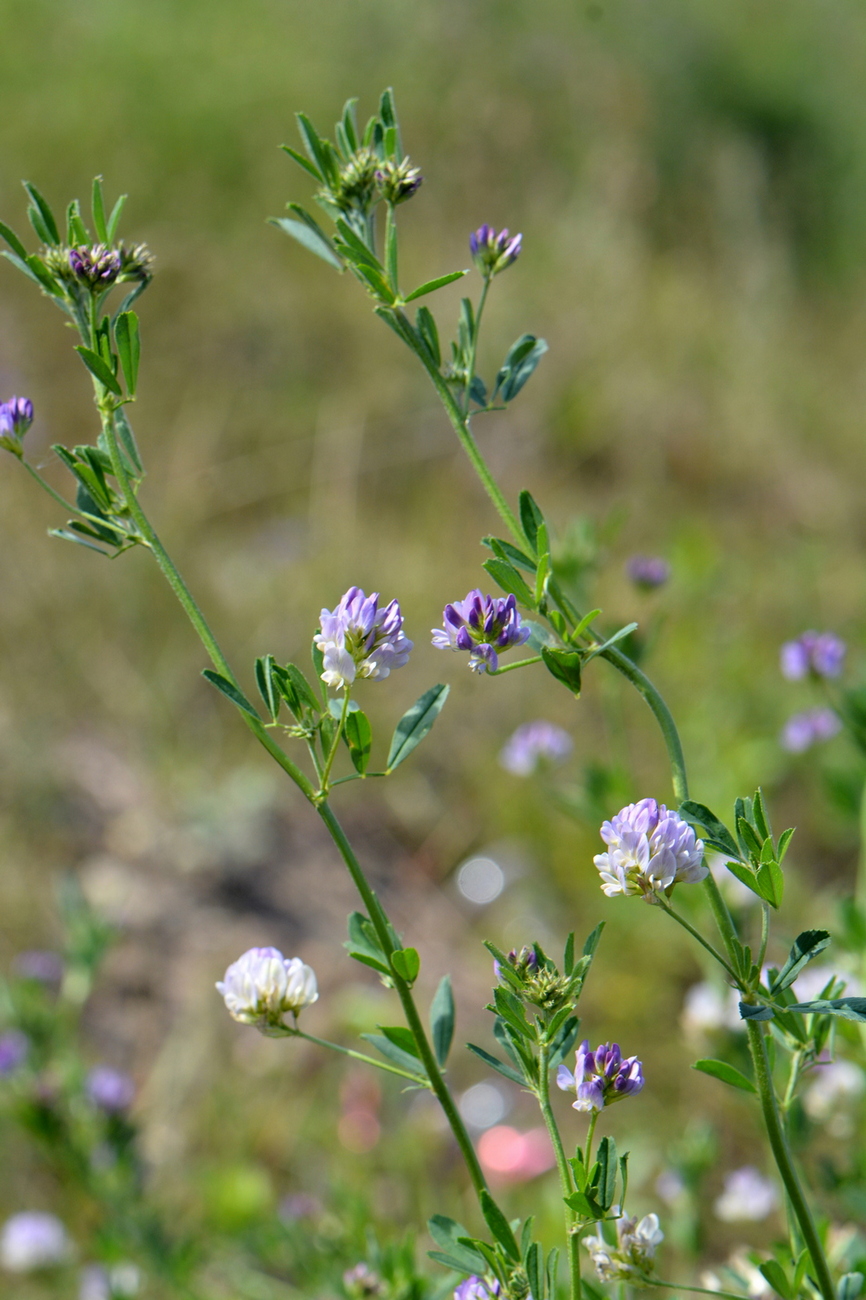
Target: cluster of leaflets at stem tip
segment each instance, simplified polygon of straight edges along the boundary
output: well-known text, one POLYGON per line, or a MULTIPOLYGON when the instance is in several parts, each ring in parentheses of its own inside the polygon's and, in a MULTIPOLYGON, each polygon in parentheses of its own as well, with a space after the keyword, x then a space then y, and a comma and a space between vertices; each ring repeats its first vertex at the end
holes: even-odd
MULTIPOLYGON (((67 206, 64 234, 47 200, 31 183, 25 182, 30 223, 43 246, 38 253, 30 253, 12 229, 0 221, 0 233, 10 248, 3 255, 42 290, 74 323, 83 341, 75 349, 95 382, 96 400, 102 411, 111 415, 124 468, 134 483, 142 476, 143 470, 134 434, 122 406, 135 399, 140 356, 139 318, 130 308, 152 279, 152 257, 144 244, 127 245, 115 241, 126 196, 121 196, 107 216, 100 176, 93 181, 91 200, 92 233, 84 221, 78 199, 67 206), (103 309, 116 286, 128 287, 125 296, 110 314, 103 309)), ((143 540, 112 480, 114 472, 104 431, 95 445, 52 448, 76 481, 75 517, 65 528, 51 530, 53 535, 83 545, 104 555, 114 556, 143 540)))

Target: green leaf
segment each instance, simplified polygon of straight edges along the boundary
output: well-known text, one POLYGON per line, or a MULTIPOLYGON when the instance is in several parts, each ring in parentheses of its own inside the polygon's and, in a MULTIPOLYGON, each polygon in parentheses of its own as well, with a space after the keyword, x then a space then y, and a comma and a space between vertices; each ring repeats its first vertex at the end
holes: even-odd
POLYGON ((383 1035, 363 1033, 360 1037, 369 1043, 382 1055, 402 1069, 408 1071, 421 1078, 426 1078, 423 1066, 414 1055, 405 1052, 383 1035))
POLYGON ((258 657, 255 662, 255 675, 258 688, 272 719, 276 722, 279 712, 281 700, 273 679, 274 657, 269 654, 263 657, 258 657))
POLYGON ((771 838, 771 829, 762 790, 759 786, 752 801, 752 809, 754 824, 761 838, 765 840, 771 838))
POLYGON ((279 147, 284 151, 300 166, 319 182, 322 183, 324 178, 318 168, 306 158, 294 149, 286 144, 283 144, 279 147))
POLYGON ((113 207, 112 211, 108 220, 107 231, 107 242, 110 244, 114 242, 121 217, 128 196, 126 194, 119 196, 113 207))
POLYGON ((452 1044, 455 1024, 456 1009, 450 975, 445 975, 440 982, 431 1004, 430 1013, 431 1033, 435 1055, 439 1066, 444 1068, 452 1044))
POLYGON ((127 389, 131 397, 135 396, 140 355, 140 338, 137 314, 130 311, 120 313, 115 322, 115 339, 127 389))
POLYGON ((557 1285, 558 1263, 560 1253, 559 1248, 555 1247, 551 1249, 548 1255, 546 1273, 547 1271, 547 1288, 550 1296, 555 1297, 557 1293, 557 1285))
POLYGON ((482 544, 492 551, 498 558, 508 561, 514 566, 534 575, 537 569, 537 562, 506 540, 488 536, 482 539, 482 544))
POLYGON ((241 710, 257 720, 260 720, 257 711, 235 685, 218 673, 207 668, 202 674, 205 678, 241 710))
POLYGON ((748 1004, 742 1001, 738 1003, 741 1019, 760 1021, 772 1020, 775 1014, 772 1008, 753 1004, 748 1004))
POLYGON ((16 234, 4 223, 0 222, 0 234, 10 246, 19 260, 26 263, 28 254, 23 244, 18 238, 16 234))
POLYGON ((528 490, 522 490, 519 495, 519 512, 522 530, 531 548, 535 550, 539 527, 544 523, 544 516, 528 490))
POLYGON ((846 1020, 858 1022, 866 1022, 866 997, 843 997, 829 1000, 821 999, 808 1003, 797 1003, 787 1007, 786 1010, 805 1014, 834 1015, 846 1020))
POLYGON ((803 968, 815 957, 827 948, 831 941, 830 933, 822 930, 808 930, 797 936, 783 967, 771 985, 770 992, 773 996, 793 983, 803 968))
POLYGON ((382 273, 374 267, 365 263, 357 262, 352 266, 358 278, 362 279, 380 302, 386 305, 393 305, 396 300, 395 294, 382 273))
POLYGON ((781 868, 775 860, 763 862, 758 868, 756 880, 759 893, 770 905, 777 909, 781 906, 784 889, 784 876, 781 868))
POLYGON ((837 1291, 838 1300, 856 1300, 861 1295, 864 1281, 864 1274, 860 1272, 849 1272, 842 1276, 838 1282, 837 1291))
POLYGON ((390 976, 391 972, 386 955, 382 949, 371 921, 360 912, 353 912, 348 919, 349 940, 344 945, 354 959, 377 970, 381 973, 390 976))
POLYGON ((60 296, 63 292, 62 288, 41 259, 37 254, 29 254, 26 259, 26 265, 29 269, 32 276, 53 296, 60 296))
POLYGON ((349 749, 351 761, 358 772, 364 774, 369 763, 372 741, 372 728, 367 716, 359 709, 348 713, 343 735, 349 749))
POLYGON ((571 931, 567 938, 564 951, 563 964, 563 970, 566 975, 570 975, 574 966, 574 957, 575 935, 574 931, 571 931))
POLYGON ((66 529, 57 528, 48 530, 48 535, 63 540, 74 542, 91 550, 107 558, 112 558, 105 550, 73 532, 66 529))
POLYGON ((541 358, 548 349, 548 343, 543 339, 537 339, 531 335, 525 335, 514 344, 497 376, 494 392, 494 399, 498 393, 503 401, 509 402, 515 398, 534 372, 541 358))
POLYGON ((531 609, 535 609, 535 599, 528 585, 514 566, 507 560, 496 558, 485 560, 482 567, 494 580, 501 589, 510 594, 514 594, 520 604, 531 609))
POLYGON ((281 229, 303 246, 339 270, 343 270, 343 262, 335 251, 332 243, 323 232, 318 232, 305 223, 288 218, 270 218, 269 222, 281 229))
POLYGON ((317 167, 323 180, 332 185, 337 179, 337 170, 324 141, 319 136, 308 117, 302 113, 297 113, 296 117, 302 140, 312 163, 317 167))
POLYGON ((780 865, 783 861, 796 828, 788 828, 783 832, 779 838, 776 858, 780 865))
MULTIPOLYGON (((435 1214, 428 1222, 428 1230, 432 1239, 447 1252, 453 1262, 447 1266, 471 1273, 483 1273, 486 1268, 486 1262, 480 1254, 464 1244, 461 1240, 469 1237, 468 1231, 460 1224, 445 1216, 435 1214)), ((442 1262, 442 1256, 435 1252, 430 1252, 430 1257, 442 1262)))
POLYGON ((544 1300, 544 1283, 543 1260, 539 1243, 534 1241, 528 1248, 525 1257, 525 1266, 531 1294, 534 1300, 544 1300))
POLYGON ((520 1252, 513 1232, 508 1221, 490 1194, 486 1189, 482 1189, 479 1196, 482 1213, 493 1236, 503 1249, 508 1257, 515 1262, 520 1262, 520 1252))
POLYGON ((681 817, 690 822, 697 824, 706 834, 702 837, 707 845, 735 858, 739 858, 739 848, 732 834, 721 820, 704 805, 691 800, 685 800, 680 804, 678 812, 681 817))
POLYGON ((448 696, 449 689, 447 685, 438 684, 425 692, 403 716, 395 729, 386 766, 389 773, 405 760, 430 731, 448 696))
POLYGON ((579 652, 566 650, 556 647, 542 646, 540 651, 542 659, 549 672, 559 681, 565 685, 575 696, 579 696, 581 688, 581 663, 582 657, 579 652))
POLYGON ((401 1050, 415 1057, 420 1063, 420 1058, 414 1038, 410 1030, 405 1026, 397 1026, 393 1027, 377 1026, 389 1041, 401 1050))
POLYGON ((745 817, 739 816, 737 819, 737 828, 738 834, 749 852, 753 854, 759 858, 763 847, 763 841, 759 838, 755 829, 745 817))
POLYGON ((78 200, 73 200, 67 207, 67 242, 71 245, 79 245, 88 244, 90 241, 88 232, 82 220, 78 200))
POLYGON ((604 1136, 599 1144, 597 1157, 598 1175, 596 1197, 605 1211, 610 1209, 614 1201, 616 1193, 617 1159, 615 1140, 609 1136, 604 1136))
POLYGON ((283 667, 277 666, 274 671, 277 686, 290 709, 298 720, 302 720, 306 708, 317 714, 320 708, 320 701, 301 670, 292 662, 283 667))
POLYGON ((437 369, 441 367, 441 351, 437 326, 432 314, 426 306, 421 306, 418 310, 416 316, 417 333, 429 354, 434 364, 437 369))
POLYGON ((405 297, 404 302, 409 303, 427 294, 435 291, 459 279, 468 274, 468 269, 449 273, 426 282, 405 297))
POLYGON ((97 239, 100 243, 109 244, 109 240, 106 219, 102 186, 102 176, 96 176, 92 182, 91 203, 92 218, 97 239))
POLYGON ((118 397, 122 396, 122 391, 116 378, 107 364, 97 353, 82 345, 77 345, 75 349, 92 375, 107 389, 118 397))
POLYGON ((759 1270, 774 1291, 785 1300, 792 1300, 791 1286, 783 1268, 776 1260, 771 1259, 759 1264, 759 1270))
POLYGON ((738 861, 734 862, 728 861, 725 866, 738 880, 759 897, 764 897, 758 885, 755 872, 747 865, 738 861))
POLYGON ((410 984, 414 983, 418 975, 420 967, 420 958, 416 949, 411 947, 401 949, 397 949, 391 953, 390 958, 392 967, 401 978, 410 984))
POLYGON ((37 230, 44 242, 58 247, 61 242, 58 228, 49 204, 35 187, 31 183, 24 181, 23 185, 41 219, 44 234, 37 230))
POLYGON ((507 1079, 524 1087, 526 1079, 515 1069, 499 1060, 484 1049, 469 1042, 466 1047, 489 1066, 507 1079))
POLYGON ((713 1077, 734 1087, 754 1094, 757 1090, 750 1080, 735 1067, 725 1062, 707 1058, 699 1060, 693 1064, 692 1068, 713 1077))
POLYGON ((115 411, 114 416, 121 448, 126 454, 138 475, 142 474, 143 468, 135 438, 124 410, 121 406, 115 411))

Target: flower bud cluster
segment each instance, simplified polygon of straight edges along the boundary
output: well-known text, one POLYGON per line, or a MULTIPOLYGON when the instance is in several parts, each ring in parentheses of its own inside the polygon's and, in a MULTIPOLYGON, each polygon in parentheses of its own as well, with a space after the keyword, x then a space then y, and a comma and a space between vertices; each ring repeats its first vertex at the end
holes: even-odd
POLYGON ((398 163, 390 159, 385 160, 376 170, 375 179, 379 192, 388 203, 395 205, 406 201, 415 195, 423 182, 423 177, 419 168, 412 165, 407 157, 398 163))
POLYGON ((0 404, 0 446, 20 458, 22 457, 22 441, 33 420, 33 406, 31 400, 12 396, 8 401, 0 404))
POLYGON ((488 279, 508 268, 517 258, 521 250, 522 234, 510 236, 507 227, 497 234, 493 227, 485 223, 470 235, 469 244, 473 260, 483 276, 488 279))
POLYGON ((223 981, 217 982, 216 988, 223 998, 230 1015, 239 1022, 252 1025, 264 1032, 285 1027, 283 1016, 290 1013, 296 1020, 302 1009, 318 1000, 317 982, 313 970, 298 958, 285 958, 275 947, 252 948, 227 968, 223 981))
POLYGON ((607 1105, 638 1093, 644 1086, 641 1063, 636 1056, 623 1059, 619 1044, 601 1044, 594 1052, 590 1049, 588 1040, 584 1040, 576 1052, 576 1066, 573 1074, 564 1064, 560 1065, 557 1074, 557 1085, 561 1090, 576 1092, 575 1109, 582 1112, 601 1111, 607 1105))
POLYGON ((470 652, 469 667, 476 672, 495 672, 498 667, 498 651, 523 644, 530 638, 531 630, 522 624, 516 606, 516 597, 512 594, 502 598, 483 595, 479 589, 472 589, 463 600, 446 605, 443 614, 444 629, 432 629, 432 644, 436 648, 470 652))
POLYGON ((139 243, 128 248, 122 244, 114 247, 100 244, 50 248, 43 250, 42 257, 49 270, 60 280, 71 285, 79 285, 95 293, 103 292, 116 283, 151 280, 153 273, 153 256, 145 244, 139 243))
POLYGON ((649 797, 624 808, 601 827, 600 833, 609 851, 595 856, 594 862, 601 876, 603 892, 610 897, 618 895, 640 895, 650 904, 658 901, 657 892, 668 890, 676 883, 697 883, 706 877, 708 869, 703 860, 704 846, 696 837, 693 828, 675 813, 649 797))
POLYGON ((584 1242, 600 1280, 604 1282, 627 1282, 633 1286, 639 1286, 653 1272, 656 1247, 665 1239, 656 1214, 648 1214, 639 1221, 635 1218, 623 1216, 616 1220, 617 1236, 617 1246, 610 1246, 601 1235, 585 1237, 584 1242))
POLYGON ((350 587, 333 612, 323 608, 320 617, 320 629, 313 640, 322 653, 325 671, 321 675, 326 684, 337 689, 350 687, 358 676, 379 679, 385 679, 392 670, 406 665, 413 644, 402 631, 404 621, 398 602, 394 600, 380 610, 378 592, 368 597, 359 587, 350 587))
POLYGON ((381 164, 377 156, 371 149, 361 148, 340 169, 337 181, 331 188, 323 192, 323 197, 331 200, 344 211, 354 209, 366 212, 375 198, 377 187, 377 170, 381 164))

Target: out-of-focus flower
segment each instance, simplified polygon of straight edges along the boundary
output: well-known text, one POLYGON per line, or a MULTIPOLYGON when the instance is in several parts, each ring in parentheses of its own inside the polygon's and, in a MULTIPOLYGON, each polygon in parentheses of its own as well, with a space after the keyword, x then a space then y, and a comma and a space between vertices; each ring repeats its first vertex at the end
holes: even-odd
POLYGON ((498 1279, 487 1279, 471 1274, 454 1289, 454 1300, 490 1300, 500 1295, 501 1288, 498 1279))
POLYGON ((414 645, 402 632, 403 619, 398 602, 394 600, 380 610, 378 592, 367 597, 359 587, 351 587, 333 611, 322 609, 320 619, 320 630, 313 639, 323 655, 325 671, 321 675, 327 685, 340 689, 352 685, 357 676, 383 680, 394 669, 404 666, 414 645))
POLYGON ((32 980, 48 986, 57 986, 61 983, 64 972, 64 964, 61 955, 51 950, 27 950, 17 955, 13 961, 13 971, 19 977, 32 980))
POLYGON ((723 1029, 741 1030, 744 1023, 739 1015, 737 990, 731 990, 725 995, 713 984, 707 981, 702 981, 688 988, 685 996, 681 1016, 681 1023, 685 1031, 692 1036, 723 1029))
POLYGON ((81 246, 70 248, 68 255, 69 267, 75 279, 91 288, 105 289, 116 281, 122 269, 121 252, 102 243, 90 246, 81 246))
POLYGON ((636 1056, 623 1058, 618 1044, 601 1044, 594 1052, 590 1049, 588 1040, 584 1040, 576 1052, 576 1069, 573 1074, 564 1064, 560 1065, 557 1074, 557 1084, 560 1089, 577 1093, 573 1108, 582 1111, 601 1111, 604 1106, 638 1093, 644 1086, 641 1063, 636 1056))
POLYGON ((411 165, 409 158, 405 157, 400 163, 387 159, 376 169, 375 176, 376 185, 386 201, 394 205, 404 202, 415 195, 423 182, 423 177, 419 168, 411 165))
POLYGON ((280 1219, 285 1223, 291 1223, 300 1220, 314 1217, 321 1213, 321 1203, 314 1197, 304 1193, 293 1193, 286 1196, 280 1201, 277 1212, 280 1219))
POLYGON ((686 1183, 681 1173, 674 1168, 667 1168, 658 1175, 655 1184, 656 1193, 666 1204, 670 1205, 676 1202, 686 1189, 686 1183))
POLYGON ((642 589, 649 590, 657 588, 665 584, 670 578, 671 568, 668 562, 660 557, 641 555, 635 555, 628 560, 626 566, 626 574, 636 586, 642 589))
POLYGON ((509 1125, 499 1124, 487 1129, 481 1136, 478 1143, 479 1158, 486 1171, 493 1177, 511 1182, 521 1182, 533 1179, 554 1166, 555 1159, 547 1131, 543 1126, 523 1131, 509 1125))
POLYGON ((240 1022, 253 1025, 263 1031, 282 1025, 284 1016, 290 1012, 296 1019, 303 1008, 315 1002, 319 996, 314 971, 298 958, 285 958, 275 947, 251 948, 227 969, 223 981, 217 982, 216 987, 232 1017, 240 1022))
POLYGON ((90 1070, 85 1081, 85 1090, 92 1104, 107 1114, 116 1114, 124 1112, 131 1106, 135 1096, 135 1085, 130 1076, 109 1066, 99 1065, 90 1070))
POLYGON ((741 1249, 733 1253, 723 1267, 725 1273, 731 1276, 723 1279, 716 1271, 708 1270, 703 1271, 699 1278, 700 1285, 709 1290, 716 1291, 729 1290, 732 1283, 740 1290, 745 1290, 751 1300, 762 1300, 775 1294, 772 1288, 756 1265, 741 1249))
POLYGON ((33 420, 33 405, 29 398, 13 397, 8 401, 0 404, 0 446, 20 458, 22 454, 22 441, 33 420))
POLYGON ((601 837, 609 847, 607 852, 593 857, 602 879, 602 890, 607 895, 641 895, 649 904, 657 901, 656 892, 666 890, 676 883, 697 883, 709 873, 703 859, 704 846, 688 823, 651 797, 625 807, 600 829, 601 837))
POLYGON ((639 1222, 636 1218, 622 1216, 616 1220, 618 1242, 615 1247, 610 1245, 600 1236, 588 1236, 583 1240, 599 1278, 603 1282, 626 1281, 635 1286, 640 1286, 642 1279, 648 1277, 653 1271, 656 1248, 664 1239, 657 1214, 645 1215, 639 1222))
POLYGON ((432 644, 436 648, 470 652, 469 666, 475 672, 494 672, 498 667, 498 651, 524 644, 530 637, 532 630, 522 624, 516 606, 514 594, 502 598, 483 595, 479 589, 472 589, 463 600, 446 605, 443 614, 444 628, 433 629, 432 644))
POLYGON ((64 1225, 57 1217, 49 1213, 34 1211, 25 1211, 16 1214, 6 1220, 0 1233, 0 1265, 8 1271, 23 1273, 65 1264, 71 1257, 73 1250, 64 1225))
POLYGON ((812 1082, 803 1095, 803 1102, 806 1112, 813 1120, 825 1121, 831 1118, 839 1108, 860 1098, 866 1090, 866 1077, 861 1069, 853 1062, 841 1060, 820 1065, 816 1067, 812 1082))
POLYGON ((360 1300, 364 1297, 378 1296, 383 1288, 380 1276, 363 1261, 350 1269, 345 1271, 343 1275, 343 1284, 351 1296, 356 1297, 360 1300))
POLYGON ((142 1278, 139 1270, 134 1264, 124 1263, 108 1268, 97 1264, 88 1266, 83 1269, 80 1276, 79 1300, 125 1300, 138 1294, 142 1278))
POLYGON ((725 1178, 723 1192, 715 1201, 714 1210, 716 1217, 726 1222, 757 1221, 765 1219, 778 1205, 778 1194, 775 1184, 766 1178, 755 1167, 747 1166, 731 1172, 725 1178))
POLYGON ((835 711, 826 707, 818 707, 793 715, 785 724, 779 738, 781 746, 790 753, 798 754, 804 752, 814 744, 829 740, 841 731, 842 723, 835 711))
POLYGON ((19 1068, 26 1058, 29 1047, 29 1041, 25 1034, 13 1028, 0 1035, 0 1076, 9 1075, 19 1068))
POLYGON ((497 234, 494 228, 485 223, 470 235, 469 243, 472 256, 477 268, 485 278, 491 278, 511 265, 517 258, 521 250, 522 242, 522 234, 510 236, 507 227, 497 234))
POLYGON ((843 991, 846 995, 862 997, 866 992, 860 980, 850 975, 847 971, 837 972, 825 965, 812 964, 801 973, 791 987, 798 1001, 803 1002, 816 1000, 833 979, 838 982, 831 996, 841 996, 843 991))
POLYGON ((499 758, 501 766, 515 776, 529 776, 544 762, 559 764, 567 759, 573 748, 572 739, 564 729, 545 720, 540 719, 522 725, 516 729, 501 751, 499 758))
POLYGON ((810 674, 822 678, 832 678, 841 675, 846 653, 846 644, 832 632, 819 633, 812 630, 803 633, 795 640, 783 644, 780 653, 780 666, 782 674, 788 680, 801 680, 810 674))

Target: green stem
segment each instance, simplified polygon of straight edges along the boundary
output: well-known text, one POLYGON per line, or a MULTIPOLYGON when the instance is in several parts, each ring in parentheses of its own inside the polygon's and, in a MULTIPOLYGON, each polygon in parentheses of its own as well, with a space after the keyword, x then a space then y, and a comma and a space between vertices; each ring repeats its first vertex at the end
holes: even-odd
POLYGON ((385 1071, 409 1080, 416 1085, 430 1086, 420 1075, 409 1072, 366 1055, 297 1029, 290 1029, 287 1036, 294 1037, 299 1037, 385 1071))
POLYGON ((322 772, 320 782, 320 791, 323 796, 327 794, 328 786, 328 779, 335 759, 340 740, 344 730, 349 707, 350 693, 349 687, 347 685, 344 690, 344 697, 337 731, 335 735, 322 772))
POLYGON ((75 507, 65 500, 65 498, 53 488, 31 464, 22 457, 21 462, 26 470, 47 493, 67 511, 74 514, 79 513, 75 507))
MULTIPOLYGON (((563 1197, 571 1196, 574 1188, 561 1137, 550 1102, 550 1088, 549 1043, 543 1042, 539 1049, 539 1080, 537 1094, 540 1107, 554 1151, 563 1197)), ((569 1206, 565 1208, 565 1223, 569 1260, 571 1291, 571 1300, 581 1300, 579 1241, 575 1211, 569 1206)))
POLYGON ((600 1111, 592 1110, 588 1127, 586 1141, 585 1162, 585 1166, 588 1170, 591 1165, 592 1148, 595 1130, 600 1111))
POLYGON ((538 663, 542 661, 541 656, 535 656, 525 659, 509 663, 487 674, 491 676, 498 676, 513 670, 538 663))
POLYGON ((792 1053, 788 1080, 784 1097, 780 1103, 780 1110, 783 1117, 787 1117, 789 1109, 793 1101, 800 1074, 800 1069, 803 1057, 803 1053, 799 1050, 792 1053))
POLYGON ((720 1297, 724 1300, 749 1300, 748 1296, 721 1290, 712 1290, 705 1288, 685 1285, 680 1283, 670 1283, 657 1279, 643 1278, 643 1285, 659 1287, 710 1295, 716 1297, 720 1297))
POLYGON ((752 1020, 745 1020, 748 1041, 765 1124, 774 1158, 787 1193, 791 1209, 798 1223, 805 1245, 809 1251, 817 1284, 824 1300, 835 1300, 835 1291, 830 1270, 810 1208, 800 1185, 788 1145, 779 1111, 766 1048, 765 1036, 759 1023, 752 1020))
POLYGON ((760 972, 763 968, 769 937, 769 929, 770 919, 769 904, 762 900, 762 905, 761 937, 759 955, 756 964, 760 972))
POLYGON ((467 368, 467 373, 464 397, 463 419, 467 426, 469 421, 470 397, 471 388, 475 373, 478 340, 482 318, 491 282, 491 277, 485 276, 477 310, 475 317, 473 334, 467 368))
POLYGON ((724 969, 739 987, 740 982, 739 978, 732 968, 716 949, 682 916, 674 910, 662 895, 657 892, 655 898, 658 904, 666 913, 686 930, 724 969))
POLYGON ((395 296, 399 296, 398 281, 398 251, 394 205, 388 202, 386 210, 385 243, 384 252, 386 270, 389 284, 395 296))

